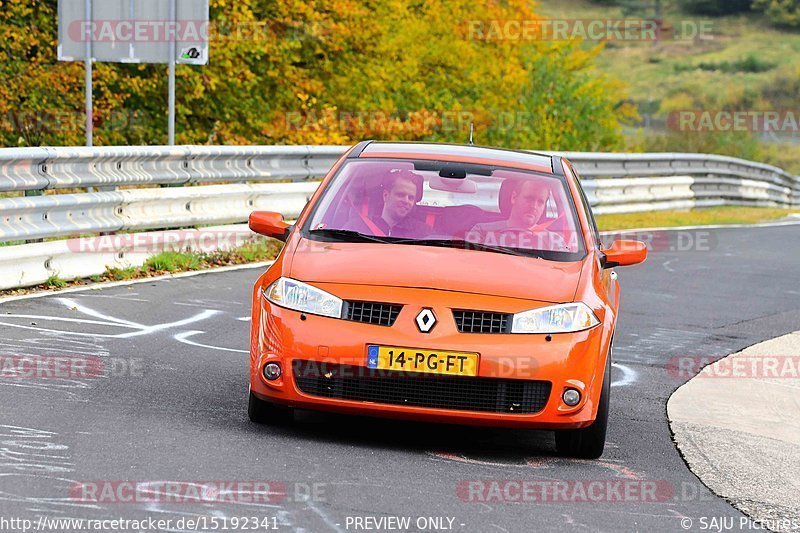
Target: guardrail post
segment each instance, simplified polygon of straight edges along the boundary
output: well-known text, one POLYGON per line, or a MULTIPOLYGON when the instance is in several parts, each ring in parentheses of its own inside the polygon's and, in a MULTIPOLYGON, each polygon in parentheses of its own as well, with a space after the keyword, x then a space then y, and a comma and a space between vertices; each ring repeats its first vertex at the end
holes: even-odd
MULTIPOLYGON (((44 191, 40 190, 27 190, 23 192, 25 197, 32 197, 43 196, 44 191)), ((34 239, 30 240, 26 240, 25 243, 40 243, 45 241, 42 239, 34 239)))

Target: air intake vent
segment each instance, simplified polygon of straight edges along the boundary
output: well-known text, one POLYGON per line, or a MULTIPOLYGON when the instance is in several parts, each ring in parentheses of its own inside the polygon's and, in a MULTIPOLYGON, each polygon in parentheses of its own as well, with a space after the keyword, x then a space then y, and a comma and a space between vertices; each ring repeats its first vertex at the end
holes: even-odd
POLYGON ((295 384, 300 391, 309 395, 334 399, 431 408, 513 414, 522 415, 536 413, 545 408, 553 385, 548 381, 540 381, 469 377, 444 376, 370 369, 365 367, 300 360, 294 360, 292 366, 295 384))
POLYGON ((459 332, 464 333, 481 333, 488 334, 511 333, 512 315, 502 313, 466 310, 453 310, 453 315, 459 332))
POLYGON ((344 319, 359 322, 384 326, 392 326, 402 308, 402 305, 396 304, 358 301, 345 301, 344 319))

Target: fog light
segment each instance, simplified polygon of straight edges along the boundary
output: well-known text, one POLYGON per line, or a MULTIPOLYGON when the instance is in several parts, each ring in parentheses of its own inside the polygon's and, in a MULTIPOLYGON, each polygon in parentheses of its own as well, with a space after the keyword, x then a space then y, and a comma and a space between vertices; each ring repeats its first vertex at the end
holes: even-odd
POLYGON ((575 406, 579 403, 581 399, 581 395, 579 391, 573 388, 569 388, 564 391, 562 398, 565 404, 571 407, 575 406))
POLYGON ((270 381, 274 381, 280 377, 282 372, 279 364, 272 362, 265 365, 263 369, 263 374, 266 379, 270 381))

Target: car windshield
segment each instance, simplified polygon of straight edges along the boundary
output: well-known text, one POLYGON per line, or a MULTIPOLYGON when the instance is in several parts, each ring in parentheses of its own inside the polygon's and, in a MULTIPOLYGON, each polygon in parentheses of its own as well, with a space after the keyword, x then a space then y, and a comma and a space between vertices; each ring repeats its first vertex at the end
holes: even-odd
POLYGON ((346 162, 327 187, 304 227, 304 235, 314 239, 466 248, 479 251, 522 255, 560 261, 574 261, 583 258, 585 247, 564 177, 501 167, 439 161, 361 159, 346 162))

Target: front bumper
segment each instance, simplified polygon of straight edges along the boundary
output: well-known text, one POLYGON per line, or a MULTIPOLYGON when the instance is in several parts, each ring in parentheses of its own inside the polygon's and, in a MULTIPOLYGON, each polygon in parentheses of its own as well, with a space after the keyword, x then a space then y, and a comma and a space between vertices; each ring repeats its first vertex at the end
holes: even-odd
POLYGON ((570 334, 544 335, 488 334, 465 334, 457 331, 451 309, 483 309, 504 312, 518 312, 535 306, 529 301, 423 289, 385 289, 378 291, 374 287, 317 285, 345 299, 402 303, 403 307, 393 326, 386 327, 299 313, 270 304, 257 289, 254 296, 251 348, 251 391, 261 399, 298 408, 446 423, 549 429, 586 427, 595 420, 612 326, 604 323, 590 330, 570 334), (378 387, 384 385, 366 368, 367 346, 371 344, 480 353, 479 367, 473 394, 484 394, 492 388, 481 381, 510 384, 501 386, 504 401, 498 401, 497 410, 470 408, 469 395, 463 395, 446 404, 429 401, 432 396, 418 387, 444 387, 436 394, 446 394, 464 378, 431 377, 423 374, 404 373, 411 382, 389 387, 397 393, 389 399, 378 387), (430 333, 421 333, 415 324, 415 316, 424 308, 431 308, 439 321, 430 333), (345 377, 371 380, 367 386, 345 389, 361 391, 361 396, 341 393, 340 368, 351 372, 345 377), (284 372, 279 379, 270 382, 263 377, 262 368, 269 362, 278 362, 284 372), (560 397, 567 387, 581 391, 581 401, 575 406, 567 406, 560 397), (534 413, 518 407, 520 398, 531 400, 531 394, 539 394, 540 400, 534 413), (297 370, 310 364, 319 372, 311 386, 297 370), (549 383, 545 397, 541 399, 542 389, 532 383, 549 383), (523 390, 511 399, 506 398, 510 390, 523 390), (404 402, 398 386, 409 392, 404 402))

